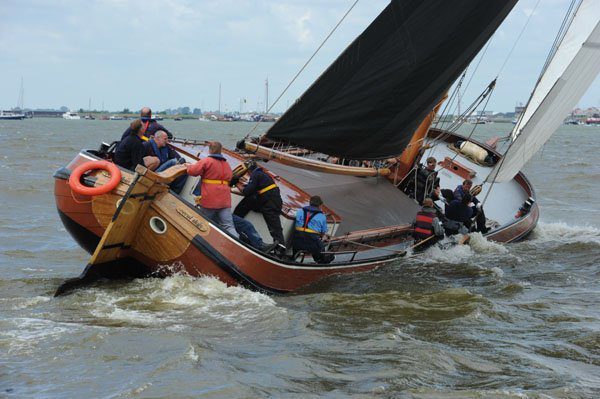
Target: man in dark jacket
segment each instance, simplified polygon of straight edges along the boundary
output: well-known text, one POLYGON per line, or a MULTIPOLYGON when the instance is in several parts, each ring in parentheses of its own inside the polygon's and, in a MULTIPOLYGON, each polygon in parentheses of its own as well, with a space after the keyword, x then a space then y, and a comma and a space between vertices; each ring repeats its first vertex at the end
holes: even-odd
POLYGON ((237 205, 233 213, 239 217, 243 218, 252 210, 262 214, 274 242, 285 246, 285 241, 280 218, 282 210, 282 200, 279 189, 272 178, 260 167, 253 160, 248 163, 248 169, 251 173, 248 183, 244 186, 239 181, 236 186, 245 198, 237 205))
POLYGON ((117 165, 130 170, 134 170, 138 164, 145 166, 151 170, 155 170, 158 166, 160 162, 157 156, 146 156, 146 150, 144 147, 142 138, 143 134, 142 129, 142 122, 139 120, 135 120, 130 124, 129 133, 118 145, 115 152, 114 161, 117 165))
POLYGON ((471 224, 471 219, 475 214, 471 205, 472 196, 468 192, 462 196, 462 200, 453 199, 445 208, 445 215, 449 220, 461 223, 458 226, 450 228, 446 225, 445 225, 448 235, 455 234, 461 231, 460 227, 463 226, 468 230, 470 230, 471 224))
POLYGON ((473 189, 473 180, 467 179, 463 181, 462 185, 457 186, 453 193, 455 200, 461 201, 464 195, 469 194, 471 195, 472 208, 473 212, 473 216, 476 216, 476 224, 477 230, 485 234, 489 230, 486 226, 486 219, 484 211, 481 203, 475 195, 481 191, 481 187, 477 186, 473 189), (476 188, 479 191, 475 191, 476 188))
MULTIPOLYGON (((150 137, 154 135, 157 131, 161 130, 167 133, 169 139, 173 139, 173 135, 163 126, 157 122, 152 117, 152 110, 148 107, 143 107, 140 112, 140 117, 142 124, 142 129, 143 135, 142 140, 146 141, 150 137)), ((121 140, 124 140, 128 136, 130 132, 130 127, 122 134, 121 140)))
POLYGON ((425 168, 419 168, 417 175, 417 200, 421 203, 426 198, 432 198, 434 201, 439 199, 440 181, 436 170, 437 160, 433 157, 427 157, 425 168))

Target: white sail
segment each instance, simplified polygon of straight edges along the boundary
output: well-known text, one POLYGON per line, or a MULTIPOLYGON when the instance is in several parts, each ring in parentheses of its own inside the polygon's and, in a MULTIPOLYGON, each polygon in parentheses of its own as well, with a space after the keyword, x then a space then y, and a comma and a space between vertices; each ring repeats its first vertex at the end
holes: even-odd
POLYGON ((522 117, 512 133, 513 142, 502 159, 491 172, 487 178, 487 182, 496 181, 500 182, 511 180, 544 144, 562 123, 564 119, 581 98, 600 71, 600 0, 582 0, 563 39, 539 81, 522 117))

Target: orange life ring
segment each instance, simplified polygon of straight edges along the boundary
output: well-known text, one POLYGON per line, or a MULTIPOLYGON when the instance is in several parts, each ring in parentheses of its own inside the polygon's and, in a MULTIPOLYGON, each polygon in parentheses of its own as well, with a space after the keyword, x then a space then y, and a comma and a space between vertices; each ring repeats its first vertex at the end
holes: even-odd
POLYGON ((109 192, 116 188, 121 180, 121 172, 115 164, 107 161, 90 161, 76 167, 71 174, 68 181, 70 188, 75 192, 82 195, 92 196, 101 195, 109 192), (104 185, 96 187, 89 187, 82 184, 80 180, 82 175, 86 172, 93 170, 98 170, 98 169, 107 171, 110 175, 109 181, 104 185))

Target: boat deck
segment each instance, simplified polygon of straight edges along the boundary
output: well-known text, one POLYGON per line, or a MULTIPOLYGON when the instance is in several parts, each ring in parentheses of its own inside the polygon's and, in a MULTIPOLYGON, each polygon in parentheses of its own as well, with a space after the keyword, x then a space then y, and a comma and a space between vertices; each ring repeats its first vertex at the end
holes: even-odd
MULTIPOLYGON (((448 143, 435 140, 431 143, 434 146, 424 153, 423 160, 430 156, 435 157, 438 163, 438 176, 440 179, 440 187, 454 190, 457 186, 462 184, 464 177, 448 169, 441 167, 440 163, 447 157, 454 160, 462 165, 475 172, 475 176, 472 178, 474 185, 482 184, 482 191, 477 197, 481 202, 487 197, 484 206, 486 217, 495 221, 501 225, 505 225, 514 221, 519 208, 529 196, 523 188, 515 179, 501 183, 496 183, 492 186, 490 183, 483 184, 493 167, 484 166, 474 162, 469 158, 461 154, 458 154, 449 148, 448 143), (487 194, 492 190, 492 196, 487 194)), ((443 208, 442 200, 436 203, 443 208)))
POLYGON ((416 213, 421 207, 398 189, 384 177, 360 177, 335 175, 292 167, 275 161, 270 161, 261 165, 291 182, 309 194, 321 196, 325 204, 341 216, 342 220, 337 230, 337 235, 342 235, 354 231, 394 225, 409 224, 413 222, 416 213))

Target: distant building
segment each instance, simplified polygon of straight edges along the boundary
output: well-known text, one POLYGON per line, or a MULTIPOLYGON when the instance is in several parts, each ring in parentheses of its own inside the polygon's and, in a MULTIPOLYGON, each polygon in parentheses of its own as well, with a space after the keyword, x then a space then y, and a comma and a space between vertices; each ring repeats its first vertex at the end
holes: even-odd
POLYGON ((526 107, 524 106, 520 103, 519 105, 515 106, 514 115, 518 118, 524 112, 526 107))

